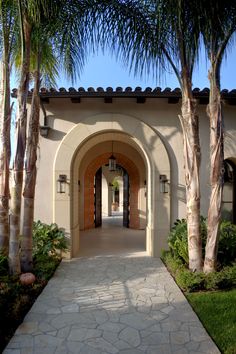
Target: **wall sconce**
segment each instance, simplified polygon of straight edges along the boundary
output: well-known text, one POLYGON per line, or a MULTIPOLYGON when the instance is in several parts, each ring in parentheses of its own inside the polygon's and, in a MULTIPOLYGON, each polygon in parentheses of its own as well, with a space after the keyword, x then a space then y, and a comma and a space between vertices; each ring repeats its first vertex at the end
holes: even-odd
POLYGON ((42 126, 39 127, 39 131, 41 136, 43 137, 47 137, 49 133, 50 128, 47 123, 47 118, 46 111, 44 106, 43 101, 44 100, 40 99, 40 103, 43 113, 44 117, 44 121, 42 126))
POLYGON ((159 176, 160 184, 160 192, 163 193, 168 193, 168 183, 167 185, 168 180, 166 175, 161 175, 159 176))
POLYGON ((116 171, 116 159, 113 155, 113 140, 112 142, 112 154, 109 159, 109 171, 116 171))
POLYGON ((44 137, 47 137, 49 132, 50 128, 49 126, 40 126, 40 135, 44 137))
POLYGON ((64 174, 60 174, 58 179, 57 182, 57 193, 65 193, 66 191, 67 177, 68 176, 64 174))

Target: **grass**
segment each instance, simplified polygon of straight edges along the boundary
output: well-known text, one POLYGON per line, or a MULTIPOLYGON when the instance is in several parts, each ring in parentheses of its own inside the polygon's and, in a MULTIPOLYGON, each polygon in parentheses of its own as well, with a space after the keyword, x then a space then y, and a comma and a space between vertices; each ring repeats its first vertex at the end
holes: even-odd
POLYGON ((163 252, 162 259, 178 285, 182 290, 209 334, 218 346, 222 353, 227 354, 236 354, 236 263, 230 266, 223 267, 220 271, 206 275, 201 272, 191 273, 179 258, 172 256, 171 252, 163 252))
POLYGON ((191 293, 185 294, 188 300, 197 314, 202 323, 223 354, 236 354, 236 289, 232 290, 228 291, 207 292, 191 293))

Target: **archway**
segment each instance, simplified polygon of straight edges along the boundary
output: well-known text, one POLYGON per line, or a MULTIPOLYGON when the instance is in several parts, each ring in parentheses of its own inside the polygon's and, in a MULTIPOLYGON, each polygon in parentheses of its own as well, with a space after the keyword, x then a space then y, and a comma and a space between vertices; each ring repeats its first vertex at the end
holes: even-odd
POLYGON ((165 180, 170 181, 170 167, 168 155, 164 145, 157 132, 146 124, 132 116, 117 114, 101 114, 103 115, 93 116, 78 124, 66 135, 60 144, 55 158, 54 167, 54 207, 53 209, 54 221, 61 224, 62 219, 69 239, 71 244, 71 256, 76 256, 79 248, 79 234, 80 230, 79 205, 79 200, 78 195, 83 187, 79 177, 79 167, 82 160, 89 149, 99 142, 115 140, 124 142, 130 146, 139 153, 145 164, 146 169, 145 192, 147 199, 146 247, 147 253, 153 256, 159 256, 162 248, 166 248, 166 241, 170 226, 170 193, 162 193, 160 187, 161 176, 165 176, 165 180), (68 175, 68 186, 67 193, 61 194, 57 193, 56 185, 60 174, 68 175))
MULTIPOLYGON (((95 218, 95 227, 99 227, 104 225, 104 219, 107 224, 108 218, 113 218, 113 225, 116 217, 116 224, 122 226, 129 228, 129 221, 130 212, 129 214, 130 202, 130 188, 129 177, 128 173, 122 166, 117 164, 111 168, 109 166, 109 162, 98 169, 95 175, 95 183, 94 204, 95 208, 94 212, 95 218)), ((112 220, 109 220, 110 225, 112 220)))
POLYGON ((230 221, 235 224, 236 224, 236 166, 233 160, 234 159, 226 159, 224 162, 224 185, 222 199, 222 218, 230 221))
MULTIPOLYGON (((84 192, 84 225, 83 229, 93 228, 97 225, 94 224, 94 177, 101 166, 106 164, 110 155, 110 151, 105 153, 93 159, 87 167, 84 173, 84 192)), ((140 207, 138 202, 140 186, 140 175, 138 169, 132 161, 128 157, 116 152, 115 154, 118 164, 124 168, 127 172, 129 176, 130 184, 130 197, 129 203, 130 207, 129 214, 129 227, 135 229, 140 229, 139 211, 140 207)), ((85 155, 84 159, 87 159, 87 155, 85 155)))

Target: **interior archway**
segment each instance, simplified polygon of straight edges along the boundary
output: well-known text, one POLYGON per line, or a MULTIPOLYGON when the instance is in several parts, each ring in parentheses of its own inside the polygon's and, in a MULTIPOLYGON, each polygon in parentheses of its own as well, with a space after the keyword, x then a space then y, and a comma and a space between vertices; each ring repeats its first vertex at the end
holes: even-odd
POLYGON ((230 221, 235 224, 236 224, 236 165, 234 161, 234 159, 229 159, 229 158, 224 161, 224 185, 222 197, 222 218, 230 221))
MULTIPOLYGON (((144 188, 144 184, 145 183, 141 184, 139 171, 134 162, 124 155, 120 153, 114 153, 118 164, 122 166, 127 172, 130 178, 130 219, 129 224, 130 228, 138 229, 140 228, 139 211, 144 211, 146 207, 144 209, 138 199, 141 199, 142 189, 144 188)), ((94 176, 97 170, 102 166, 106 164, 110 156, 110 152, 103 153, 105 154, 100 155, 93 159, 86 169, 83 176, 84 186, 84 196, 81 197, 84 198, 84 225, 83 229, 94 228, 94 187, 94 176)), ((145 170, 144 175, 143 182, 145 179, 145 170)), ((87 159, 87 155, 83 158, 87 159)))

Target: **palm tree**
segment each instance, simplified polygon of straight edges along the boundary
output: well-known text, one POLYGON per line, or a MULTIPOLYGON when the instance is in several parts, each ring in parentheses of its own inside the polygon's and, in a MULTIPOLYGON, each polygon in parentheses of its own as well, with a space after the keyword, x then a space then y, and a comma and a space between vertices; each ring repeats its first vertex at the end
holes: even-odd
POLYGON ((24 270, 29 269, 28 266, 32 261, 32 239, 34 215, 34 206, 35 190, 37 171, 36 165, 39 134, 40 104, 40 96, 39 96, 41 80, 41 72, 54 83, 54 77, 58 74, 57 69, 57 64, 56 59, 53 55, 52 48, 48 42, 48 38, 46 36, 47 32, 44 27, 43 31, 38 28, 37 31, 37 35, 32 44, 32 46, 37 47, 32 51, 31 58, 32 66, 31 73, 34 85, 31 102, 29 121, 28 136, 26 145, 25 166, 25 175, 23 187, 23 209, 22 232, 22 237, 24 241, 21 247, 21 263, 24 270), (25 243, 28 246, 25 248, 25 243))
POLYGON ((10 141, 11 112, 10 97, 10 70, 11 52, 14 39, 14 30, 13 32, 14 25, 13 18, 14 12, 11 0, 5 0, 7 1, 0 0, 0 29, 1 45, 1 71, 0 94, 0 251, 7 255, 9 246, 9 202, 9 167, 11 150, 10 141))
POLYGON ((208 214, 208 221, 207 240, 204 264, 204 272, 208 273, 215 270, 217 258, 219 226, 221 214, 222 195, 224 180, 224 124, 223 113, 220 89, 220 73, 222 61, 225 54, 230 43, 230 40, 235 32, 236 28, 236 4, 234 0, 217 1, 209 0, 203 0, 199 6, 201 19, 202 32, 207 55, 210 63, 208 78, 210 83, 210 90, 209 103, 207 108, 207 112, 210 120, 210 175, 211 193, 208 214))
POLYGON ((202 251, 200 229, 200 191, 199 174, 200 162, 199 121, 196 111, 196 101, 193 96, 192 89, 192 76, 194 64, 197 59, 200 33, 198 19, 195 13, 197 2, 185 0, 139 0, 115 0, 111 1, 103 1, 104 7, 104 14, 101 22, 106 24, 101 42, 110 43, 112 34, 112 41, 110 45, 115 52, 138 73, 149 73, 151 68, 160 72, 168 65, 172 68, 179 82, 182 94, 182 102, 180 120, 183 132, 186 192, 189 260, 189 268, 193 271, 202 270, 202 251))
POLYGON ((90 16, 90 10, 94 2, 80 1, 71 0, 66 2, 57 3, 57 8, 52 7, 53 11, 50 15, 50 20, 45 16, 41 16, 40 21, 32 32, 31 57, 34 61, 33 76, 34 86, 31 104, 31 110, 29 120, 29 126, 27 143, 25 161, 25 177, 23 193, 23 200, 24 204, 21 246, 21 266, 23 271, 27 271, 31 270, 32 258, 32 235, 34 215, 34 204, 36 177, 37 171, 36 167, 39 129, 40 98, 39 93, 41 77, 40 72, 42 72, 42 78, 46 76, 52 80, 57 76, 57 62, 53 54, 53 50, 60 58, 58 62, 62 64, 65 71, 72 80, 79 74, 84 64, 87 52, 88 38, 92 38, 91 34, 86 33, 89 31, 88 20, 90 16))
MULTIPOLYGON (((55 7, 56 9, 55 1, 38 0, 38 1, 33 0, 25 1, 17 0, 17 9, 18 11, 16 19, 19 20, 20 33, 21 63, 19 87, 17 93, 17 99, 18 105, 16 131, 16 147, 13 165, 13 183, 11 191, 10 225, 10 243, 14 243, 17 245, 16 249, 19 248, 20 222, 21 209, 24 162, 26 143, 27 113, 27 100, 29 88, 30 66, 31 40, 32 31, 35 25, 40 22, 41 16, 50 14, 55 7)), ((32 258, 28 261, 26 260, 28 251, 31 254, 32 246, 32 241, 22 237, 21 242, 21 266, 23 271, 29 271, 32 267, 32 258)))

